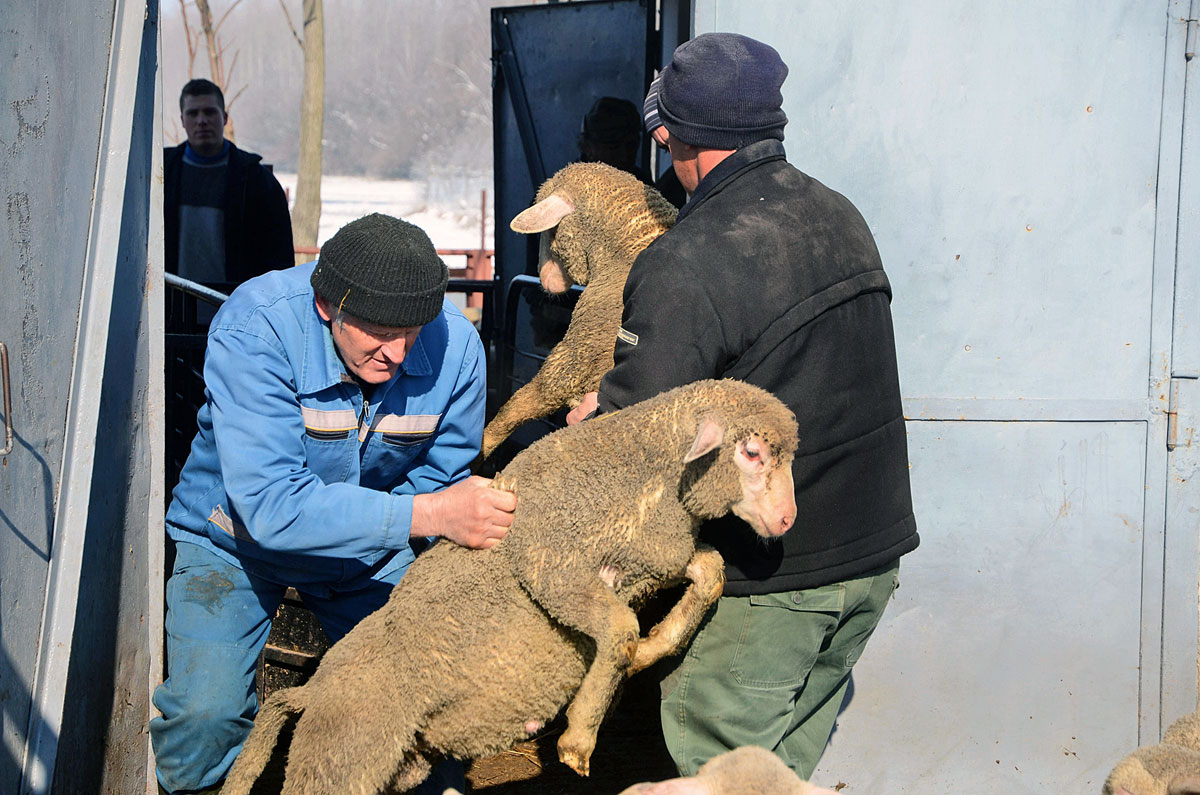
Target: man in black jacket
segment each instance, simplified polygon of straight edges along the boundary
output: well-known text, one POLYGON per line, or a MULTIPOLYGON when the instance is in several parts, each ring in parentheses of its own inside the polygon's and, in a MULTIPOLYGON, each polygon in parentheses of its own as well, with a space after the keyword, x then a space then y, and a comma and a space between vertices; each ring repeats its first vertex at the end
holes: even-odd
MULTIPOLYGON (((898 581, 899 557, 917 547, 890 307, 890 286, 868 226, 850 202, 785 161, 781 86, 788 70, 773 47, 743 36, 715 32, 680 45, 661 77, 657 102, 676 172, 690 196, 675 226, 639 255, 628 278, 614 367, 599 386, 598 409, 610 412, 681 384, 705 378, 736 378, 758 385, 780 397, 799 418, 800 444, 793 466, 798 512, 794 527, 777 543, 764 545, 742 521, 732 517, 703 526, 700 537, 723 553, 728 584, 683 657, 663 682, 662 721, 666 742, 682 775, 693 775, 706 760, 743 744, 770 748, 802 778, 809 778, 826 745, 856 663, 898 581)), ((568 419, 575 422, 594 405, 589 400, 568 419)))
POLYGON ((223 137, 226 117, 223 93, 211 80, 195 79, 184 85, 180 97, 181 120, 188 140, 183 144, 163 150, 165 270, 193 281, 224 286, 228 289, 267 271, 291 266, 294 262, 291 224, 285 194, 272 173, 260 164, 261 155, 241 150, 223 137))

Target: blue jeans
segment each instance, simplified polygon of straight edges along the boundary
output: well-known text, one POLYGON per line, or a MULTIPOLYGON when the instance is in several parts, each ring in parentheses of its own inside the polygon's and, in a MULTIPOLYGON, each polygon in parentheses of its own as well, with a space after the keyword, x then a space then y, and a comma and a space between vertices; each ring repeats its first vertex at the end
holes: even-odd
MULTIPOLYGON (((257 659, 266 642, 273 617, 285 593, 285 586, 250 575, 197 545, 179 541, 174 569, 166 588, 167 679, 154 691, 153 703, 162 714, 150 720, 150 733, 156 757, 158 782, 170 793, 208 788, 224 779, 251 729, 257 709, 255 674, 257 659)), ((331 642, 336 642, 360 620, 385 603, 395 582, 367 579, 358 588, 321 597, 304 594, 305 605, 314 612, 331 642)), ((388 577, 398 580, 403 569, 388 577)))
POLYGON ((703 622, 682 658, 663 681, 660 715, 666 745, 682 775, 693 775, 708 759, 743 745, 755 745, 771 750, 802 778, 809 779, 828 741, 847 689, 850 674, 898 584, 898 562, 860 577, 816 588, 746 597, 722 596, 703 622))

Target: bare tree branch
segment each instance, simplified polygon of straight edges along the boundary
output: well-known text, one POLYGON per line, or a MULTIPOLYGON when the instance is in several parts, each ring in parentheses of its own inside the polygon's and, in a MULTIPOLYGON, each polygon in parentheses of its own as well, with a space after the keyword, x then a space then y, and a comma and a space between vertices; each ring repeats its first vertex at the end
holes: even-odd
POLYGON ((194 76, 195 44, 197 40, 193 39, 190 29, 187 11, 187 5, 185 0, 179 0, 180 7, 188 53, 188 76, 190 81, 194 76))
POLYGON ((227 109, 231 106, 236 99, 245 91, 247 86, 242 86, 233 96, 232 98, 227 101, 227 109))
POLYGON ((216 24, 214 29, 219 31, 225 20, 234 9, 240 4, 241 0, 234 0, 234 2, 229 6, 216 24))
POLYGON ((279 0, 280 6, 284 14, 289 27, 297 43, 303 51, 304 44, 297 31, 295 26, 292 21, 284 0, 279 0))
MULTIPOLYGON (((225 75, 227 84, 232 83, 233 81, 233 77, 236 67, 238 58, 240 54, 240 50, 233 52, 233 57, 228 70, 225 75)), ((222 59, 222 69, 223 65, 223 56, 222 59)), ((242 91, 245 87, 244 85, 242 91)))

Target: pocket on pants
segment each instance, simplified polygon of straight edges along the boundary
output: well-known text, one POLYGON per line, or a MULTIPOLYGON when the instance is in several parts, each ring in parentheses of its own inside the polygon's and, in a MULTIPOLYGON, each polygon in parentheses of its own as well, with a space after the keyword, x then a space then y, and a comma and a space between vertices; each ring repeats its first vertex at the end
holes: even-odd
POLYGON ((807 679, 820 651, 824 637, 836 627, 844 596, 836 586, 825 588, 749 596, 741 632, 730 665, 730 674, 740 685, 750 688, 768 689, 801 686, 807 679))

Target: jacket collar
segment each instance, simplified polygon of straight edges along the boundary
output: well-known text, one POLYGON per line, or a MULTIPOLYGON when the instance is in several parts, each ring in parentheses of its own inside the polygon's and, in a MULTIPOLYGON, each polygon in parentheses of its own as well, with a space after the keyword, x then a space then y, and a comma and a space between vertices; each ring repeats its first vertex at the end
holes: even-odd
POLYGON ((681 209, 678 215, 677 222, 682 219, 710 196, 716 194, 728 183, 749 170, 770 161, 787 159, 782 142, 776 139, 768 138, 736 150, 717 165, 701 180, 696 190, 681 209))

